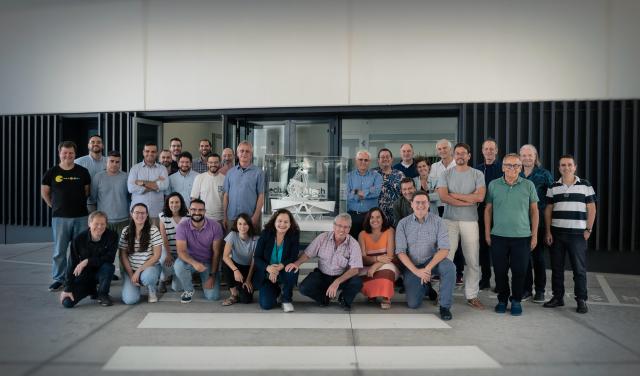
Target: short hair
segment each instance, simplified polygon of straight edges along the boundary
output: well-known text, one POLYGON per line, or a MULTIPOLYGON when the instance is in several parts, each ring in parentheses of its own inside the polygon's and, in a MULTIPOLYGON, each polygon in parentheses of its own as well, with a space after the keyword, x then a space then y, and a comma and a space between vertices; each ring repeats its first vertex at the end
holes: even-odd
POLYGON ((357 155, 362 154, 366 154, 368 159, 371 159, 371 155, 369 151, 363 149, 358 151, 357 150, 356 157, 357 159, 357 155))
POLYGON ((452 146, 451 142, 447 139, 441 139, 436 142, 436 148, 439 145, 443 144, 447 144, 449 148, 452 148, 452 146))
POLYGON ((180 205, 179 214, 182 218, 183 217, 187 216, 188 212, 185 202, 181 194, 177 192, 171 192, 165 199, 163 208, 162 213, 163 213, 165 217, 170 218, 174 215, 173 214, 169 206, 169 200, 173 197, 178 197, 180 201, 180 205))
POLYGON ((63 141, 58 144, 58 152, 60 152, 62 148, 73 148, 75 153, 76 151, 77 153, 77 146, 75 142, 71 141, 63 141))
POLYGON ((496 140, 490 137, 486 139, 482 142, 481 147, 483 147, 485 143, 489 142, 493 142, 495 144, 496 148, 497 149, 498 149, 498 145, 496 140))
POLYGON ((334 224, 336 224, 339 218, 340 219, 346 220, 349 223, 350 227, 352 223, 352 219, 350 214, 346 213, 340 213, 334 218, 333 223, 334 224))
POLYGON ((212 153, 210 153, 207 157, 207 159, 212 157, 216 157, 221 160, 221 156, 218 154, 214 152, 212 153))
POLYGON ((468 154, 471 154, 471 147, 467 144, 462 142, 458 142, 453 149, 455 152, 455 149, 462 147, 463 148, 467 151, 468 154))
POLYGON ((402 144, 401 144, 400 148, 401 148, 405 145, 409 145, 413 151, 413 145, 410 143, 404 143, 402 144))
POLYGON ((144 147, 148 146, 155 146, 157 149, 157 143, 154 141, 149 141, 145 142, 144 147))
POLYGON ((246 145, 250 147, 251 149, 252 150, 253 150, 253 146, 249 141, 245 140, 244 140, 240 142, 239 141, 238 148, 241 145, 246 145))
POLYGON ((166 153, 171 153, 171 151, 167 149, 162 149, 159 153, 159 154, 166 153))
POLYGON ((93 220, 97 217, 101 217, 108 221, 108 217, 106 213, 102 211, 98 210, 91 212, 88 217, 88 223, 92 223, 93 220))
POLYGON ((409 177, 404 177, 400 182, 400 186, 402 186, 402 184, 409 183, 411 183, 415 189, 416 186, 415 183, 414 179, 409 177))
POLYGON ((102 135, 97 134, 93 134, 89 136, 88 140, 90 140, 95 137, 100 138, 102 140, 103 140, 101 136, 102 135))
POLYGON ((413 201, 417 196, 422 195, 426 196, 428 201, 429 199, 429 197, 428 192, 427 192, 423 190, 417 190, 413 195, 411 202, 412 201, 413 203, 413 201))
POLYGON ((202 142, 206 141, 211 148, 212 146, 212 144, 210 140, 206 138, 201 139, 199 141, 199 145, 202 142))
POLYGON ((266 225, 265 223, 264 230, 276 233, 275 223, 278 216, 284 214, 288 216, 290 221, 290 227, 286 233, 287 235, 292 234, 299 234, 300 230, 298 225, 293 215, 289 210, 285 209, 279 209, 273 213, 273 214, 266 225))
POLYGON ((170 145, 171 143, 171 142, 176 141, 180 142, 180 145, 182 145, 182 142, 180 138, 176 137, 170 139, 170 145))
POLYGON ((190 200, 190 205, 195 203, 197 204, 201 204, 206 207, 206 205, 204 201, 198 198, 197 198, 190 200))
POLYGON ((367 212, 364 218, 364 219, 362 227, 365 232, 371 234, 372 230, 370 223, 370 218, 373 212, 379 212, 381 216, 382 220, 382 224, 381 231, 383 232, 387 230, 390 226, 389 222, 386 216, 382 210, 378 207, 374 207, 367 212))
POLYGON ((385 151, 389 153, 391 157, 392 158, 393 158, 393 154, 392 154, 391 150, 390 150, 387 148, 381 148, 378 152, 377 156, 378 156, 379 159, 380 157, 380 153, 385 152, 385 151))
POLYGON ((258 234, 257 230, 253 224, 253 222, 248 214, 244 213, 240 213, 233 222, 231 227, 231 231, 238 232, 239 232, 237 226, 238 219, 242 219, 247 223, 249 227, 249 231, 248 232, 250 236, 254 236, 258 234))
POLYGON ((186 151, 181 153, 178 156, 178 161, 182 158, 187 158, 191 163, 192 161, 192 156, 190 152, 186 151))
POLYGON ((415 158, 414 163, 417 167, 417 164, 421 162, 424 162, 428 165, 426 166, 431 166, 431 163, 428 158, 427 158, 423 156, 418 156, 420 157, 415 158))
POLYGON ((565 155, 561 155, 558 160, 565 159, 571 159, 574 163, 575 165, 576 163, 576 161, 573 155, 569 154, 563 154, 565 155))
POLYGON ((540 161, 538 152, 535 146, 531 144, 523 144, 520 149, 520 153, 522 153, 522 149, 524 148, 528 148, 532 149, 536 156, 535 165, 539 167, 540 165, 541 167, 541 161, 540 161))
POLYGON ((116 157, 121 158, 121 153, 119 151, 115 150, 112 150, 108 152, 107 156, 110 157, 116 157))
POLYGON ((520 160, 520 156, 518 154, 514 153, 508 153, 502 158, 503 162, 508 158, 515 158, 519 160, 520 160))

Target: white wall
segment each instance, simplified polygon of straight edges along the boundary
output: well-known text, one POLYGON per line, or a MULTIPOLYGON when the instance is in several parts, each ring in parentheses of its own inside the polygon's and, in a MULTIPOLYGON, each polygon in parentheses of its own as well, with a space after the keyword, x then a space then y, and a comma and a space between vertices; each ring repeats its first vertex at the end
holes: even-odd
POLYGON ((640 21, 640 2, 636 0, 390 0, 297 0, 175 1, 166 0, 96 1, 8 0, 0 4, 0 114, 147 110, 463 102, 640 98, 640 21))

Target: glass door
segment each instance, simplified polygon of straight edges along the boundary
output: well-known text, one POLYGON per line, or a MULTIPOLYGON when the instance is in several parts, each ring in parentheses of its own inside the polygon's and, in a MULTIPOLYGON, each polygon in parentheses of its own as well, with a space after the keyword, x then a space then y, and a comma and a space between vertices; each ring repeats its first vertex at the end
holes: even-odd
POLYGON ((159 121, 137 117, 133 117, 133 121, 132 144, 130 145, 133 150, 128 154, 132 156, 132 165, 137 163, 143 160, 142 152, 146 143, 149 142, 155 142, 158 147, 158 153, 162 148, 163 123, 159 121))

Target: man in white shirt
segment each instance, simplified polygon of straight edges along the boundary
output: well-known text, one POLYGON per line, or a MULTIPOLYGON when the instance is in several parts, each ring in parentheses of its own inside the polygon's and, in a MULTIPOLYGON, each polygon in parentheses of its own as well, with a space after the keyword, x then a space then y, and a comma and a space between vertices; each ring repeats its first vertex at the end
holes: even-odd
POLYGON ((208 171, 204 173, 197 175, 194 181, 190 196, 192 200, 197 198, 203 200, 205 203, 207 217, 222 222, 224 215, 223 210, 224 182, 225 176, 219 172, 221 160, 220 156, 216 153, 211 153, 207 160, 208 171))

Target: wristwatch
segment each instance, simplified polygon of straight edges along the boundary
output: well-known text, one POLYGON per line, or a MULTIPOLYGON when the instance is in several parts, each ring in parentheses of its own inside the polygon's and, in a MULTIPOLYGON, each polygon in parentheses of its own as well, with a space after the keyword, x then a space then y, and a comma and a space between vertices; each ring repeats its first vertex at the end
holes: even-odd
POLYGON ((587 228, 584 230, 590 233, 592 232, 592 229, 591 228, 587 228))

